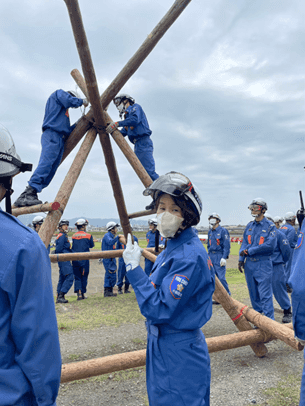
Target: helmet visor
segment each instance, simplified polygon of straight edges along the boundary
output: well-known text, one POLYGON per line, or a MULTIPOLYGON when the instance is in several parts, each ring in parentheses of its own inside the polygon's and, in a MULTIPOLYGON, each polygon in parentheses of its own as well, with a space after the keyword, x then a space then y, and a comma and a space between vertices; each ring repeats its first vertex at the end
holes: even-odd
POLYGON ((155 191, 159 191, 175 196, 180 196, 189 190, 191 192, 193 188, 191 181, 184 175, 174 172, 176 173, 169 173, 155 180, 149 187, 144 190, 143 195, 147 196, 149 195, 153 195, 155 191))
POLYGON ((262 208, 262 206, 257 204, 250 204, 248 208, 250 210, 261 210, 262 208))

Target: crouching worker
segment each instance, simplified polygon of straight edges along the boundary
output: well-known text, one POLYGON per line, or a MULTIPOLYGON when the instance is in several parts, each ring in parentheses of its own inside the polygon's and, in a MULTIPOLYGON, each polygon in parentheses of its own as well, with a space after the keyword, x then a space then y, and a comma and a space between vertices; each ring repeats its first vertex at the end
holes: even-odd
POLYGON ((212 316, 212 296, 215 286, 214 271, 209 269, 208 254, 199 239, 192 230, 192 226, 199 223, 202 210, 202 203, 197 191, 189 179, 180 173, 171 172, 159 177, 144 191, 144 195, 151 195, 157 207, 158 228, 162 236, 167 238, 167 246, 157 258, 150 278, 145 274, 139 265, 142 251, 136 242, 133 246, 129 235, 126 249, 123 254, 128 278, 134 289, 141 313, 147 318, 146 324, 148 333, 147 342, 146 371, 148 397, 150 406, 174 405, 179 406, 209 406, 210 388, 210 361, 206 342, 201 328, 212 316))
MULTIPOLYGON (((75 281, 74 288, 74 292, 77 293, 77 300, 82 300, 87 298, 85 295, 88 281, 89 269, 90 265, 88 260, 79 260, 77 261, 72 261, 73 270, 75 281)), ((84 219, 79 219, 75 224, 78 230, 72 237, 72 252, 76 252, 81 253, 86 252, 90 252, 90 248, 94 248, 94 243, 92 235, 86 232, 86 226, 88 225, 88 221, 84 219)))
MULTIPOLYGON (((73 284, 74 278, 73 269, 70 261, 65 261, 63 262, 58 262, 59 270, 59 279, 57 287, 57 294, 58 294, 56 303, 68 303, 68 300, 65 299, 65 294, 67 294, 73 284)), ((59 233, 56 239, 56 248, 55 253, 58 254, 70 253, 72 252, 67 234, 68 232, 69 220, 61 220, 58 225, 59 233)))
POLYGON ((24 225, 16 218, 11 215, 12 178, 20 172, 30 171, 32 165, 23 163, 17 154, 13 140, 10 134, 4 127, 0 126, 0 201, 6 199, 6 213, 0 209, 0 222, 1 226, 0 241, 1 260, 0 265, 0 399, 0 405, 31 406, 56 406, 56 400, 59 388, 61 372, 61 360, 57 324, 52 289, 50 261, 45 247, 37 233, 24 225))

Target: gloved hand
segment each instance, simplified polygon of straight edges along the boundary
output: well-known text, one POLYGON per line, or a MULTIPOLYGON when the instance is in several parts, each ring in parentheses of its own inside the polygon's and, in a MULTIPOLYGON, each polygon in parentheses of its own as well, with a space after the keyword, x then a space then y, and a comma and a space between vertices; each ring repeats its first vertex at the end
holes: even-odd
POLYGON ((106 128, 106 132, 111 134, 111 133, 117 129, 119 125, 118 126, 118 122, 111 122, 106 128))
POLYGON ((139 247, 137 242, 134 242, 134 244, 132 244, 132 239, 131 234, 128 234, 126 248, 123 253, 123 258, 126 265, 126 270, 127 272, 139 266, 140 262, 140 260, 143 249, 139 247))
POLYGON ((222 266, 226 266, 226 260, 223 258, 221 258, 220 263, 221 268, 222 266))
POLYGON ((84 107, 88 107, 89 103, 87 99, 85 97, 83 100, 83 105, 84 107))
POLYGON ((301 228, 303 220, 304 220, 305 214, 304 210, 300 209, 301 210, 298 210, 296 215, 297 217, 298 222, 300 227, 301 228))
POLYGON ((305 340, 299 338, 295 336, 295 339, 299 342, 304 346, 305 346, 305 340))
POLYGON ((159 244, 159 248, 162 249, 166 246, 163 244, 159 244))
POLYGON ((242 251, 238 254, 241 256, 241 257, 249 255, 248 254, 248 250, 247 249, 242 251))
POLYGON ((238 268, 241 273, 243 273, 244 266, 244 262, 240 261, 238 263, 238 268))

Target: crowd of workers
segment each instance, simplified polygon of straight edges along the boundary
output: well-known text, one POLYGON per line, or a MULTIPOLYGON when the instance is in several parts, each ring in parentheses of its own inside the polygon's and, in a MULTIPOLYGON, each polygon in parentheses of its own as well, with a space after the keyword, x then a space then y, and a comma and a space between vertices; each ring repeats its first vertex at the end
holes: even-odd
MULTIPOLYGON (((157 220, 151 222, 151 229, 148 234, 148 244, 166 245, 153 265, 146 262, 143 270, 140 266, 141 249, 135 239, 128 235, 127 243, 122 235, 117 235, 118 223, 110 222, 102 242, 102 250, 124 249, 118 282, 116 278, 116 265, 112 258, 103 259, 105 270, 104 297, 114 296, 113 288, 117 282, 119 294, 127 293, 132 284, 141 313, 146 317, 147 340, 146 367, 147 390, 150 405, 158 406, 171 405, 208 406, 210 402, 210 358, 202 328, 212 316, 212 298, 215 287, 215 274, 219 277, 228 293, 230 292, 225 276, 227 259, 230 251, 230 238, 227 231, 220 226, 220 216, 215 213, 209 216, 210 228, 207 254, 193 227, 199 223, 202 212, 202 202, 198 191, 188 177, 173 171, 159 177, 155 171, 150 129, 143 109, 128 94, 115 97, 114 102, 124 120, 110 123, 106 129, 109 133, 122 126, 121 134, 135 144, 135 153, 153 180, 152 184, 142 192, 153 199, 148 208, 156 208, 157 220)), ((61 373, 61 357, 52 288, 50 262, 47 250, 36 232, 25 226, 11 214, 12 179, 20 172, 31 171, 32 166, 21 161, 9 132, 1 126, 0 131, 0 201, 5 199, 6 213, 0 209, 1 234, 0 239, 0 251, 6 254, 0 258, 0 405, 23 405, 56 406, 61 373)), ((278 219, 266 215, 267 205, 263 199, 254 199, 249 207, 254 218, 246 227, 240 249, 238 269, 245 274, 252 305, 255 310, 273 319, 274 315, 272 293, 284 311, 283 323, 291 317, 291 306, 286 284, 293 290, 291 295, 295 338, 305 345, 305 322, 304 233, 303 212, 297 213, 300 229, 297 238, 294 228, 295 214, 285 215, 285 224, 279 229, 278 219)), ((26 189, 15 202, 15 206, 20 207, 40 204, 37 194, 50 183, 62 159, 64 144, 74 127, 70 125, 68 108, 86 105, 87 101, 70 92, 59 90, 50 95, 43 124, 42 149, 39 163, 26 189)), ((89 270, 89 260, 59 262, 58 303, 66 303, 65 295, 75 281, 74 289, 78 300, 85 299, 89 270)), ((86 232, 87 221, 80 218, 76 223, 77 231, 72 237, 72 248, 67 236, 68 221, 60 220, 55 253, 87 252, 95 245, 92 236, 86 232)), ((300 406, 305 406, 305 367, 302 378, 300 406)))

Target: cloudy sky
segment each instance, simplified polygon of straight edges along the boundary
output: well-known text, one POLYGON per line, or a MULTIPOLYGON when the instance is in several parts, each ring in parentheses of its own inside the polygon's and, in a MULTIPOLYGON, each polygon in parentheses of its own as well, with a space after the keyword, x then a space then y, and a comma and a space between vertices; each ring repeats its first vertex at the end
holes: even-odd
MULTIPOLYGON (((201 224, 207 224, 207 214, 215 210, 221 215, 223 224, 245 224, 252 219, 247 208, 253 198, 262 197, 268 202, 270 215, 281 215, 299 208, 298 191, 305 188, 305 53, 305 3, 300 0, 257 0, 253 2, 242 0, 193 0, 122 90, 132 95, 145 111, 151 128, 157 172, 161 174, 174 170, 187 174, 199 189, 204 205, 201 224)), ((17 150, 23 161, 32 162, 35 169, 39 160, 41 128, 47 98, 56 89, 75 89, 75 84, 69 72, 75 68, 81 69, 66 6, 63 0, 18 0, 0 3, 1 75, 0 122, 9 129, 15 141, 17 150)), ((124 66, 171 6, 174 0, 117 0, 111 1, 79 0, 88 39, 101 93, 124 66)), ((97 139, 73 192, 63 217, 116 217, 117 212, 100 145, 97 139)), ((142 196, 143 186, 114 142, 112 143, 129 213, 140 210, 150 203, 150 198, 142 196)), ((49 187, 39 195, 42 201, 52 201, 74 158, 78 146, 62 164, 49 187)), ((29 178, 29 174, 20 174, 14 179, 15 199, 23 191, 29 178)), ((80 108, 70 112, 72 123, 80 117, 80 108)), ((118 119, 118 111, 111 105, 108 111, 112 119, 118 119)))

